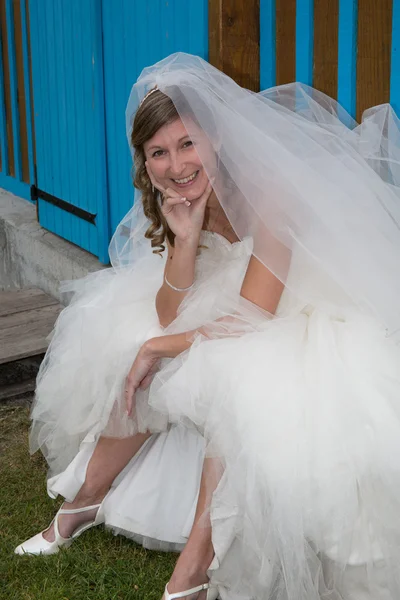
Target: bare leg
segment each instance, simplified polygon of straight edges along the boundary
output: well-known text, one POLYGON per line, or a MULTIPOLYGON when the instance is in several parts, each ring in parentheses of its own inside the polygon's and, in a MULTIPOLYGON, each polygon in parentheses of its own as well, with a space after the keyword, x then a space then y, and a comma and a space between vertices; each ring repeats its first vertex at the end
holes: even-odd
MULTIPOLYGON (((204 463, 198 500, 194 523, 186 545, 179 558, 168 586, 169 593, 180 592, 198 586, 208 581, 207 571, 214 556, 214 551, 211 538, 211 525, 209 511, 212 495, 217 486, 222 473, 222 468, 218 460, 207 458, 204 463)), ((202 600, 206 598, 206 591, 187 597, 188 600, 202 600)))
MULTIPOLYGON (((113 481, 151 435, 150 433, 140 433, 128 438, 111 438, 101 437, 98 442, 88 465, 85 481, 72 503, 65 502, 63 508, 68 509, 74 509, 101 503, 110 488, 113 481)), ((60 534, 64 537, 70 536, 77 527, 83 523, 94 519, 97 509, 92 511, 70 515, 60 515, 59 524, 60 534)), ((48 541, 55 541, 54 526, 52 525, 42 535, 48 541)))

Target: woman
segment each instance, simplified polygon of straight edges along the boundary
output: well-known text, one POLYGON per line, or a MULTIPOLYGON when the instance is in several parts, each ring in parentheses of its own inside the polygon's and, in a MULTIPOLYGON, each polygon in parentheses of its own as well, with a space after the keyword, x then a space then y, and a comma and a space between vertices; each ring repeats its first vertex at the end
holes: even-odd
POLYGON ((71 284, 74 299, 59 319, 38 380, 37 399, 33 410, 32 449, 42 448, 50 465, 49 494, 62 494, 67 501, 48 530, 17 547, 17 552, 51 553, 87 528, 101 522, 151 547, 183 549, 165 593, 165 599, 178 597, 281 600, 397 598, 400 588, 398 572, 399 542, 400 354, 395 335, 399 326, 400 248, 397 157, 397 122, 388 109, 372 110, 359 128, 327 97, 302 87, 285 86, 255 95, 247 91, 200 59, 179 53, 142 72, 127 106, 128 131, 135 154, 137 197, 132 211, 119 227, 110 248, 114 268, 71 284), (169 257, 159 260, 166 244, 169 257))

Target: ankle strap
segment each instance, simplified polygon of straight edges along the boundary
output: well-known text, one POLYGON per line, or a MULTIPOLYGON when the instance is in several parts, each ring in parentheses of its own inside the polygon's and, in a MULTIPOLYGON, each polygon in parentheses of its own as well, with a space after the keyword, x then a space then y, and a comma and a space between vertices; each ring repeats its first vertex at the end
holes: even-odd
POLYGON ((92 505, 80 508, 74 509, 59 509, 58 514, 76 514, 88 511, 93 509, 97 509, 102 505, 100 504, 95 504, 97 505, 92 505))
POLYGON ((181 592, 174 593, 170 594, 167 588, 168 584, 166 585, 165 590, 165 600, 172 600, 185 597, 195 593, 198 592, 209 589, 210 585, 209 583, 206 583, 191 589, 181 592))

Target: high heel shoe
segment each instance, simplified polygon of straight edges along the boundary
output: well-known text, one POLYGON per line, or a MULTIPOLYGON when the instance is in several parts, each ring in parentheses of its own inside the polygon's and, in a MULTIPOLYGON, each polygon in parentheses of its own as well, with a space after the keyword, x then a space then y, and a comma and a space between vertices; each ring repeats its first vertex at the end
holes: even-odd
POLYGON ((218 590, 216 586, 214 586, 209 583, 205 583, 196 587, 182 592, 172 593, 170 594, 168 591, 168 584, 166 585, 164 595, 164 600, 172 600, 186 597, 192 594, 203 591, 203 590, 207 590, 206 600, 216 600, 218 597, 218 590))
POLYGON ((50 525, 54 522, 55 541, 51 542, 47 541, 42 535, 48 528, 37 534, 16 547, 14 553, 20 555, 28 554, 31 555, 49 555, 56 554, 61 546, 69 547, 75 539, 85 531, 104 522, 104 516, 102 508, 105 498, 102 503, 81 508, 73 509, 66 509, 60 508, 50 525), (74 531, 70 537, 66 538, 62 537, 59 531, 58 520, 60 515, 67 514, 76 514, 96 509, 98 508, 95 519, 87 523, 82 524, 74 531))

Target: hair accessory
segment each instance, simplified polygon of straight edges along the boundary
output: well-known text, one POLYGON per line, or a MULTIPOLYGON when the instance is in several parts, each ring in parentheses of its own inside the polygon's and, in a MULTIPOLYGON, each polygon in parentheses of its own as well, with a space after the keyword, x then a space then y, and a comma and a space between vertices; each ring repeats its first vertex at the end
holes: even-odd
POLYGON ((184 292, 188 291, 193 287, 194 283, 194 282, 189 286, 185 288, 179 288, 172 285, 168 280, 166 276, 164 276, 165 283, 172 289, 175 291, 180 292, 184 292))
POLYGON ((139 109, 145 101, 150 95, 156 91, 158 91, 158 87, 156 86, 153 88, 148 92, 146 94, 141 101, 139 105, 139 109))

